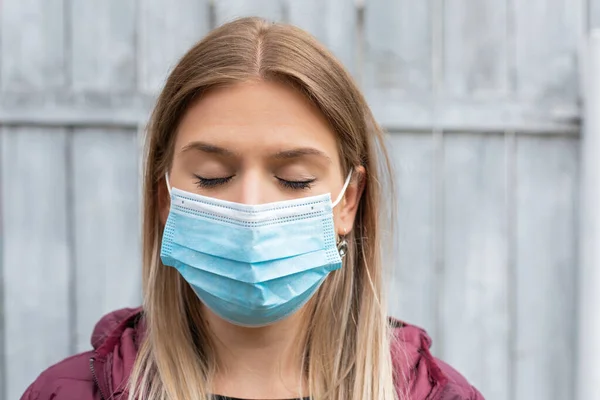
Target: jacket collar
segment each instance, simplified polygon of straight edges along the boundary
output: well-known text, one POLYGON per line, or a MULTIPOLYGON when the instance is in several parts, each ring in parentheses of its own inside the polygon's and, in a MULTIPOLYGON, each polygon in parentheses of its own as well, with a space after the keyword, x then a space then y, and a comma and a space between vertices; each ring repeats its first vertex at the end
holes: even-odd
MULTIPOLYGON (((92 335, 91 342, 95 352, 89 364, 96 374, 95 378, 102 394, 106 397, 124 394, 134 365, 139 346, 145 332, 145 326, 143 318, 143 310, 139 308, 128 308, 116 311, 103 317, 96 325, 92 335)), ((448 382, 448 378, 438 365, 435 358, 430 354, 431 340, 424 330, 390 317, 389 324, 394 328, 391 343, 391 352, 396 390, 409 396, 408 398, 422 398, 435 399, 439 397, 448 382)))
POLYGON ((96 325, 92 335, 91 342, 95 350, 89 364, 101 394, 106 398, 125 393, 129 378, 132 372, 138 350, 139 334, 145 331, 142 320, 143 313, 141 308, 129 308, 116 311, 103 317, 96 325))

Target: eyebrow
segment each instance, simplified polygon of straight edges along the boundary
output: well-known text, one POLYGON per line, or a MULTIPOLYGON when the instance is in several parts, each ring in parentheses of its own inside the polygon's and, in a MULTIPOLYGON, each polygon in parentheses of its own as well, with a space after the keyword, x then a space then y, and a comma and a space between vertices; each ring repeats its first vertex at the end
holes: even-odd
POLYGON ((285 160, 304 157, 307 156, 317 156, 322 158, 331 163, 331 158, 321 151, 314 148, 306 147, 304 148, 300 148, 283 151, 277 153, 272 156, 272 158, 281 160, 285 160))
POLYGON ((183 147, 181 151, 182 153, 187 152, 191 150, 195 150, 211 154, 233 157, 231 156, 237 156, 237 153, 227 149, 206 143, 204 142, 196 141, 188 144, 183 147))
MULTIPOLYGON (((317 149, 309 147, 292 149, 278 152, 270 156, 270 158, 281 160, 287 160, 309 156, 316 156, 324 159, 328 162, 331 162, 331 158, 321 151, 317 149)), ((195 141, 184 146, 181 151, 183 153, 191 150, 195 150, 211 154, 232 157, 238 157, 239 154, 228 149, 203 142, 195 141)))

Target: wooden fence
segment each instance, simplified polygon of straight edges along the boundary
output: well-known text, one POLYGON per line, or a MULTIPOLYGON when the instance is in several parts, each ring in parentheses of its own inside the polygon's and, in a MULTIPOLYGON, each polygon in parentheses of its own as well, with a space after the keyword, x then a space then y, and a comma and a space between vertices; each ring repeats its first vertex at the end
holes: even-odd
POLYGON ((140 175, 141 133, 152 103, 171 66, 188 47, 215 26, 236 16, 257 15, 298 24, 318 36, 348 67, 364 91, 379 121, 388 129, 398 186, 398 233, 390 295, 390 314, 425 327, 434 338, 434 352, 465 374, 491 400, 570 399, 574 397, 577 305, 580 132, 579 45, 591 26, 600 26, 600 0, 366 0, 360 6, 349 0, 4 0, 0 1, 0 399, 16 399, 43 369, 68 355, 88 348, 91 329, 102 313, 140 302, 140 175))

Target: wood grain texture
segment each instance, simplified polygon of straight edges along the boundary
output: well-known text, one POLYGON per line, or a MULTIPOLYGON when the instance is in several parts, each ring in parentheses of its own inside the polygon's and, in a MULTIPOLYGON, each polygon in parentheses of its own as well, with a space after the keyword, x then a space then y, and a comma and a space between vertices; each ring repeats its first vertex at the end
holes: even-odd
POLYGON ((215 21, 217 26, 241 17, 255 16, 264 18, 271 21, 279 21, 283 20, 284 16, 285 3, 281 0, 254 0, 250 1, 244 0, 220 0, 215 2, 215 21))
POLYGON ((209 0, 179 0, 175 8, 170 0, 145 0, 139 3, 140 11, 138 18, 139 24, 139 51, 138 55, 139 77, 139 87, 142 92, 156 94, 163 85, 169 72, 192 45, 201 39, 209 30, 209 0))
MULTIPOLYGON (((444 128, 444 130, 486 134, 490 132, 498 132, 504 129, 543 136, 556 134, 578 136, 580 131, 579 109, 573 108, 566 114, 559 110, 544 109, 533 103, 502 101, 448 101, 441 105, 435 119, 431 111, 431 104, 425 104, 417 97, 413 98, 390 100, 389 104, 372 103, 371 108, 378 116, 378 122, 389 131, 395 131, 429 133, 435 128, 444 128)), ((2 100, 10 101, 12 96, 0 94, 0 124, 58 126, 109 126, 135 128, 146 121, 155 100, 148 94, 135 99, 131 105, 120 105, 112 95, 94 96, 94 101, 81 101, 76 108, 69 104, 61 104, 53 103, 40 106, 35 98, 31 98, 15 107, 2 107, 2 100)))
POLYGON ((595 29, 600 29, 600 0, 587 0, 589 14, 587 16, 587 25, 588 30, 595 29))
POLYGON ((410 97, 412 106, 404 111, 411 116, 414 123, 418 124, 424 121, 432 121, 431 103, 429 98, 432 87, 432 53, 431 15, 433 11, 431 0, 416 1, 402 0, 391 2, 384 0, 370 0, 365 3, 365 26, 364 73, 364 91, 376 117, 392 119, 391 115, 396 113, 395 103, 410 97))
POLYGON ((30 91, 63 88, 66 83, 66 75, 64 67, 65 48, 64 43, 65 36, 63 12, 64 0, 3 0, 0 4, 0 77, 1 89, 7 91, 30 91))
POLYGON ((4 134, 3 130, 0 126, 0 399, 5 399, 7 395, 6 372, 6 350, 5 331, 6 309, 5 293, 4 260, 4 239, 6 234, 4 230, 4 208, 2 205, 4 202, 3 189, 3 176, 4 164, 2 160, 3 158, 3 150, 4 142, 3 138, 4 134))
POLYGON ((366 81, 375 88, 384 88, 402 93, 428 91, 431 87, 431 52, 430 14, 432 10, 431 1, 421 1, 401 0, 393 2, 382 0, 372 0, 365 3, 366 81))
POLYGON ((513 18, 516 68, 515 75, 517 93, 519 97, 553 104, 560 109, 562 103, 573 104, 577 101, 579 95, 577 53, 584 27, 584 2, 580 0, 529 0, 527 1, 513 1, 514 9, 510 11, 513 18))
POLYGON ((356 55, 358 34, 357 29, 357 10, 353 1, 343 0, 332 0, 328 1, 316 0, 308 0, 300 1, 288 0, 288 21, 311 33, 333 53, 356 78, 358 71, 356 55))
POLYGON ((71 155, 72 159, 74 218, 74 249, 77 273, 76 280, 76 325, 77 351, 89 350, 92 329, 101 316, 118 308, 141 305, 141 250, 140 246, 141 228, 139 188, 138 146, 136 130, 114 131, 95 129, 78 129, 74 133, 71 155))
POLYGON ((436 320, 437 297, 436 288, 437 280, 434 262, 434 236, 435 232, 434 213, 434 183, 435 179, 434 160, 434 141, 431 135, 404 133, 395 133, 390 135, 390 154, 394 164, 397 202, 397 230, 393 257, 388 262, 393 274, 388 287, 388 298, 390 314, 407 322, 422 326, 433 336, 437 329, 436 320))
POLYGON ((578 316, 577 337, 578 346, 576 361, 576 399, 584 399, 600 398, 600 386, 596 383, 600 381, 600 343, 597 339, 600 335, 600 314, 597 309, 600 302, 600 249, 598 245, 600 238, 600 161, 600 112, 600 74, 589 71, 600 71, 600 30, 593 30, 585 47, 584 69, 586 73, 583 110, 585 121, 581 138, 580 153, 581 164, 580 175, 580 196, 578 244, 579 252, 577 278, 578 316))
POLYGON ((508 57, 507 16, 507 0, 490 1, 468 0, 456 0, 451 2, 449 6, 444 8, 444 86, 445 94, 452 97, 470 97, 497 98, 505 96, 508 90, 508 57))
POLYGON ((6 399, 18 399, 33 380, 46 368, 69 354, 70 335, 69 296, 69 277, 70 265, 68 233, 66 165, 66 136, 64 131, 49 132, 39 128, 4 128, 1 132, 2 149, 1 160, 2 206, 3 257, 5 316, 5 365, 10 366, 6 370, 6 399))
POLYGON ((566 138, 547 138, 519 137, 517 141, 516 242, 516 294, 517 298, 516 333, 516 363, 513 367, 515 383, 514 399, 523 400, 535 398, 554 400, 573 399, 576 313, 575 292, 576 269, 578 264, 576 238, 577 226, 579 141, 566 138))
POLYGON ((68 2, 70 6, 72 79, 73 88, 77 91, 127 92, 135 90, 136 59, 136 26, 135 22, 136 8, 134 0, 72 0, 68 2))
POLYGON ((443 217, 444 265, 440 306, 443 358, 467 377, 488 398, 498 400, 510 400, 510 328, 508 251, 507 242, 507 185, 505 143, 502 135, 459 134, 445 134, 444 140, 443 171, 443 217))

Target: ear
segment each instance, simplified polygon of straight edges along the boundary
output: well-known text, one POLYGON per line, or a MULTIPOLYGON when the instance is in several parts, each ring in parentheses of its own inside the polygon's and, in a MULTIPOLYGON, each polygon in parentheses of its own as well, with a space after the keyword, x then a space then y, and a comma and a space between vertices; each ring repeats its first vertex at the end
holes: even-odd
POLYGON ((167 186, 166 179, 163 177, 158 183, 156 195, 158 196, 158 209, 160 221, 163 226, 166 225, 167 220, 170 208, 170 197, 169 192, 167 186))
POLYGON ((352 230, 360 202, 366 183, 366 172, 364 166, 358 166, 353 169, 353 175, 342 200, 339 205, 340 209, 336 223, 336 230, 338 235, 344 235, 348 233, 352 230))

